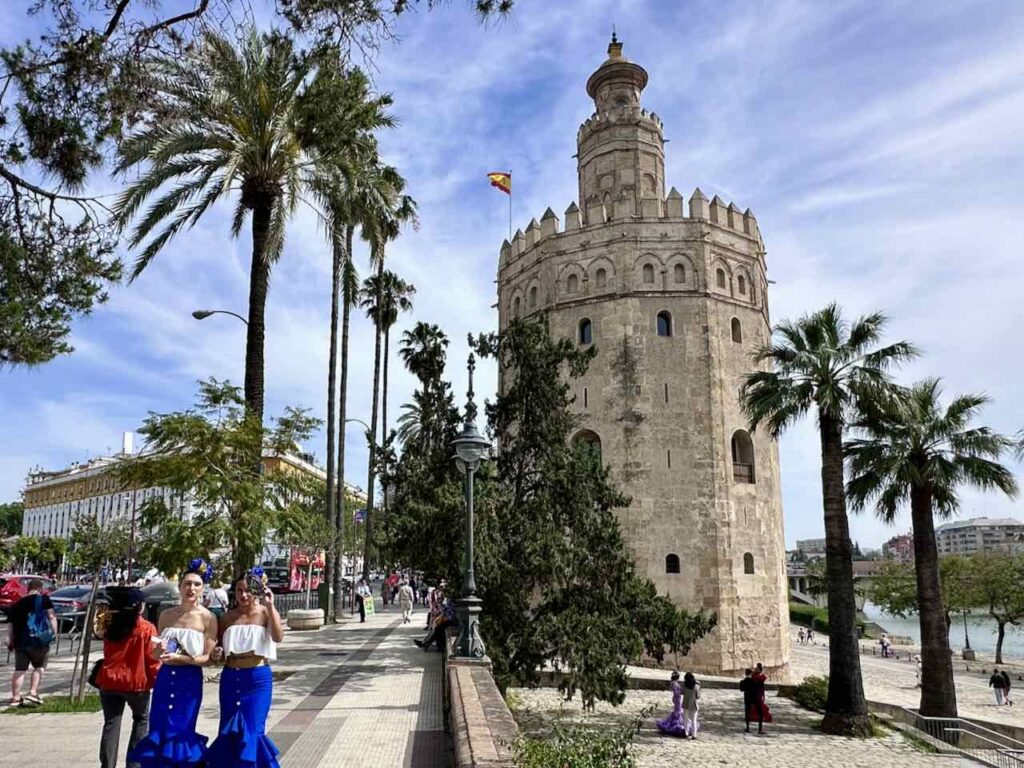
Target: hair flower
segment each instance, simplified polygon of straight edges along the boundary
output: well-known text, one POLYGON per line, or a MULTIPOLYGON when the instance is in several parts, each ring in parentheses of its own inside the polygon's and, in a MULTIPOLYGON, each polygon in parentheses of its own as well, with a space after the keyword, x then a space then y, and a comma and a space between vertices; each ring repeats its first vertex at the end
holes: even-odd
POLYGON ((202 558, 195 558, 190 561, 186 573, 194 573, 200 577, 204 583, 210 582, 214 574, 214 568, 202 558))

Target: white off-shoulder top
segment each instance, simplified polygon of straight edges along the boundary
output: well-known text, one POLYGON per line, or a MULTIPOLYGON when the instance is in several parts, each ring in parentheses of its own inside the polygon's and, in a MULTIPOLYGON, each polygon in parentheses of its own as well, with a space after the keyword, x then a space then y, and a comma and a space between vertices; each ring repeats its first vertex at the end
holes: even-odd
POLYGON ((182 650, 189 656, 193 658, 201 656, 205 650, 205 636, 204 632, 194 629, 182 627, 166 627, 160 634, 161 639, 168 640, 172 638, 176 640, 182 650))
POLYGON ((222 646, 226 656, 246 654, 251 653, 269 660, 276 660, 276 645, 265 626, 253 624, 233 624, 225 630, 222 639, 222 646))

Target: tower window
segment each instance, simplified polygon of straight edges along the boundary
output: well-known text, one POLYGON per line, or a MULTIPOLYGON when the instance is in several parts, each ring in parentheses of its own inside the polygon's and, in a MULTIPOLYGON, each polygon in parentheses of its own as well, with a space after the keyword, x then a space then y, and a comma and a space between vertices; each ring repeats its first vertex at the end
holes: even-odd
POLYGON ((592 343, 592 324, 590 320, 586 318, 580 320, 578 327, 578 339, 580 344, 584 345, 588 345, 592 343))
POLYGON ((668 554, 665 559, 665 570, 666 574, 680 574, 680 560, 678 554, 668 554))
POLYGON ((733 342, 738 343, 742 343, 742 331, 741 324, 738 318, 733 317, 731 321, 731 337, 733 342))
POLYGON ((742 430, 738 430, 732 435, 731 448, 734 481, 738 483, 755 483, 755 478, 754 454, 752 441, 749 434, 742 430))
POLYGON ((743 556, 744 570, 744 574, 755 574, 754 565, 754 559, 752 553, 746 552, 743 556))
POLYGON ((664 399, 665 403, 669 403, 669 395, 668 382, 664 383, 664 399))
POLYGON ((577 292, 578 288, 578 277, 574 274, 568 276, 566 284, 566 288, 567 292, 571 294, 577 292))
POLYGON ((584 408, 588 408, 588 388, 584 386, 583 393, 583 400, 584 408))
POLYGON ((530 288, 529 297, 529 305, 531 309, 536 308, 537 304, 537 287, 535 286, 530 288))
POLYGON ((599 268, 597 271, 595 276, 597 288, 602 289, 606 286, 607 278, 607 274, 605 268, 599 268))
POLYGON ((674 282, 678 284, 685 283, 685 267, 681 264, 676 264, 674 267, 674 282))
POLYGON ((667 451, 667 468, 671 468, 671 451, 669 448, 667 451))
POLYGON ((737 282, 738 292, 743 295, 746 295, 746 281, 743 275, 739 275, 737 282))
POLYGON ((718 268, 716 271, 716 284, 718 288, 722 289, 726 289, 726 274, 723 268, 718 268))
POLYGON ((642 269, 642 279, 644 284, 654 285, 654 269, 653 265, 649 264, 645 264, 642 269))
POLYGON ((594 432, 590 430, 580 430, 572 439, 571 443, 574 448, 578 448, 590 452, 600 463, 601 457, 601 442, 599 436, 594 432))
POLYGON ((657 335, 661 337, 669 337, 672 335, 671 322, 671 316, 669 312, 663 310, 657 314, 657 335))

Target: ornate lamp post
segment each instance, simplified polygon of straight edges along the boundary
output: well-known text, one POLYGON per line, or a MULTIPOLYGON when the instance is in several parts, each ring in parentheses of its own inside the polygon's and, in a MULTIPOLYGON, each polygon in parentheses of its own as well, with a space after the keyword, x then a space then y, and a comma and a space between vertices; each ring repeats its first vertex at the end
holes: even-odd
POLYGON ((477 430, 475 423, 477 409, 473 400, 473 373, 475 366, 474 354, 470 354, 468 362, 469 382, 464 429, 452 442, 456 466, 465 477, 465 491, 467 515, 466 532, 465 567, 462 596, 455 605, 460 626, 456 652, 456 658, 482 659, 486 652, 478 627, 482 601, 475 595, 476 589, 474 573, 474 510, 473 493, 474 475, 487 453, 490 446, 488 442, 477 430))

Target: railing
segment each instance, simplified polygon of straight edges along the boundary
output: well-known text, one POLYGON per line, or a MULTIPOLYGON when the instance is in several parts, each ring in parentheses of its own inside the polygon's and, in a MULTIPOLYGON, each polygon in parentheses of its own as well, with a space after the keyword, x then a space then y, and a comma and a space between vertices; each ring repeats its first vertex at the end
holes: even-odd
POLYGON ((755 483, 754 472, 754 465, 745 463, 733 462, 733 476, 735 482, 748 483, 755 483))
POLYGON ((923 716, 913 710, 903 708, 908 723, 918 731, 926 736, 933 746, 951 748, 957 752, 978 762, 997 768, 1024 768, 1024 743, 978 724, 961 718, 940 718, 923 716))
POLYGON ((319 608, 318 594, 317 590, 313 590, 309 596, 309 602, 307 607, 307 594, 305 591, 279 594, 273 596, 275 606, 282 617, 286 616, 288 611, 292 609, 319 608))

